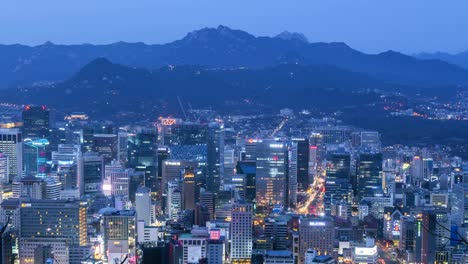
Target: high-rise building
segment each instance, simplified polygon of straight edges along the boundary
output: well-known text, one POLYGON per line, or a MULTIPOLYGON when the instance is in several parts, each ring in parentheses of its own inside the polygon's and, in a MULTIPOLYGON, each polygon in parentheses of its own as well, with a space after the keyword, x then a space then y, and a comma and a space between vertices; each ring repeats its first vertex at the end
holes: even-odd
POLYGON ((215 215, 215 194, 209 191, 205 191, 200 194, 200 203, 206 206, 207 207, 210 214, 210 220, 214 219, 215 215))
POLYGON ((82 130, 82 140, 81 144, 82 152, 88 152, 93 151, 94 141, 94 129, 91 127, 84 127, 82 130))
POLYGON ((234 202, 233 195, 233 191, 231 190, 222 190, 216 195, 215 200, 215 219, 218 220, 225 220, 231 218, 232 206, 233 200, 234 202))
POLYGON ((298 191, 303 192, 307 191, 307 190, 312 183, 312 179, 309 176, 309 140, 306 138, 292 138, 293 143, 293 149, 295 149, 294 154, 295 152, 295 159, 297 163, 297 175, 298 191))
POLYGON ((168 160, 170 159, 166 160, 162 163, 162 176, 161 187, 164 191, 167 186, 168 182, 170 182, 174 180, 181 180, 182 178, 182 172, 186 167, 190 167, 194 168, 198 166, 196 162, 189 161, 175 160, 168 160))
POLYGON ((277 250, 285 250, 289 248, 289 241, 288 239, 289 235, 288 230, 288 226, 286 221, 282 219, 266 218, 264 222, 264 234, 266 238, 272 245, 272 249, 277 250))
POLYGON ((381 153, 362 153, 358 155, 356 170, 357 168, 357 175, 356 173, 357 180, 353 186, 353 189, 356 195, 361 198, 365 196, 371 196, 375 193, 382 192, 382 173, 383 159, 381 153))
POLYGON ((166 213, 169 219, 176 220, 177 218, 178 213, 182 210, 182 195, 180 185, 180 181, 178 180, 173 180, 168 183, 166 201, 166 213))
POLYGON ((9 225, 13 228, 17 230, 19 230, 20 222, 20 212, 21 206, 20 199, 14 198, 8 198, 10 199, 5 199, 1 202, 0 207, 0 222, 3 223, 7 223, 9 220, 9 225))
POLYGON ((305 253, 310 249, 316 250, 319 255, 328 255, 332 253, 334 248, 333 244, 335 235, 335 228, 333 219, 328 217, 312 217, 310 218, 304 218, 300 220, 299 228, 300 244, 300 263, 304 263, 305 253))
POLYGON ((23 141, 21 132, 16 127, 11 129, 0 129, 0 152, 8 158, 9 181, 13 180, 14 177, 22 175, 23 159, 23 155, 22 151, 23 141))
POLYGON ((81 164, 83 168, 82 170, 83 178, 83 186, 80 187, 84 190, 80 193, 87 194, 94 194, 101 193, 103 189, 102 190, 102 186, 104 171, 104 160, 102 156, 95 152, 88 152, 83 154, 81 164))
POLYGON ((456 225, 460 226, 464 224, 468 224, 468 184, 464 183, 454 184, 452 189, 451 200, 451 204, 452 220, 456 225))
POLYGON ((16 177, 12 184, 13 198, 28 197, 32 199, 45 199, 44 190, 44 182, 39 178, 32 176, 27 176, 22 178, 16 177))
POLYGON ((297 202, 298 182, 298 143, 296 142, 292 142, 292 145, 288 147, 288 188, 288 199, 287 203, 288 207, 293 208, 294 208, 297 202))
POLYGON ((22 117, 23 125, 22 130, 24 138, 47 138, 49 134, 49 130, 50 128, 49 124, 50 120, 49 115, 49 110, 44 106, 34 106, 26 105, 22 113, 22 117))
POLYGON ((9 182, 9 173, 8 158, 2 153, 0 153, 0 182, 1 184, 5 184, 9 182))
POLYGON ((221 230, 211 229, 210 232, 210 238, 207 242, 207 252, 206 254, 207 262, 211 264, 223 264, 224 262, 225 248, 225 243, 224 238, 221 238, 219 234, 221 230))
POLYGON ((247 162, 256 162, 256 155, 257 143, 261 143, 262 141, 263 140, 249 138, 251 139, 246 139, 244 145, 244 152, 241 160, 247 162))
POLYGON ((127 164, 128 160, 128 133, 123 131, 119 131, 117 135, 117 160, 121 162, 123 164, 127 164))
POLYGON ((332 204, 336 204, 343 200, 350 203, 350 197, 349 197, 351 190, 351 158, 349 153, 334 152, 336 153, 330 153, 327 157, 326 175, 325 192, 324 202, 326 211, 330 211, 332 204))
POLYGON ((159 118, 160 124, 159 122, 158 127, 161 133, 159 138, 159 142, 163 145, 169 145, 171 141, 172 137, 172 130, 174 126, 183 123, 182 119, 174 118, 165 118, 161 117, 159 118))
POLYGON ((230 257, 231 263, 250 263, 252 252, 252 205, 245 203, 237 203, 232 206, 231 217, 232 221, 231 222, 230 233, 231 237, 230 252, 230 257))
POLYGON ((177 124, 173 125, 171 131, 171 138, 169 144, 172 145, 194 145, 207 144, 208 138, 208 126, 205 124, 194 123, 188 122, 183 122, 185 123, 177 124))
POLYGON ((151 198, 150 189, 146 187, 139 187, 136 192, 135 199, 135 209, 137 213, 137 220, 140 221, 144 221, 145 225, 151 225, 152 221, 151 220, 151 198))
POLYGON ((256 163, 256 198, 257 206, 266 209, 270 209, 275 205, 286 206, 288 198, 287 164, 287 149, 284 143, 274 140, 265 140, 262 142, 257 143, 256 156, 257 154, 256 163))
POLYGON ((15 229, 10 227, 6 227, 5 231, 1 234, 0 235, 1 243, 0 247, 1 251, 1 263, 14 263, 16 258, 16 253, 15 255, 13 249, 16 248, 17 243, 16 243, 18 235, 18 230, 15 229))
MULTIPOLYGON (((162 166, 164 161, 170 158, 170 151, 169 147, 161 146, 163 147, 158 147, 157 154, 158 157, 157 158, 158 163, 157 170, 158 183, 161 185, 162 178, 162 166)), ((161 189, 161 187, 160 185, 160 189, 161 189)))
POLYGON ((256 166, 255 162, 243 161, 239 161, 236 166, 236 172, 239 174, 245 175, 245 200, 249 202, 253 202, 256 197, 256 166))
POLYGON ((81 155, 80 145, 66 144, 59 144, 58 147, 57 151, 52 152, 52 162, 56 164, 63 164, 78 163, 79 158, 81 155))
POLYGON ((105 164, 109 164, 112 160, 117 159, 117 135, 113 134, 94 134, 93 137, 93 151, 98 153, 103 156, 105 164))
POLYGON ((359 146, 371 148, 372 149, 376 149, 380 148, 381 143, 380 140, 380 135, 378 132, 374 131, 360 131, 362 132, 358 132, 359 138, 359 146))
POLYGON ((62 127, 53 127, 50 129, 48 138, 49 144, 47 147, 47 153, 49 158, 51 156, 50 155, 53 151, 57 151, 59 145, 62 144, 80 144, 80 136, 72 132, 74 132, 68 127, 64 126, 62 127))
POLYGON ((31 175, 36 177, 40 177, 42 178, 46 176, 47 170, 46 161, 47 163, 47 158, 46 149, 49 144, 48 140, 44 138, 33 140, 29 138, 24 140, 23 151, 23 164, 25 175, 31 175))
POLYGON ((189 234, 181 234, 179 238, 179 242, 183 247, 183 260, 182 258, 183 263, 199 263, 204 260, 206 260, 208 234, 206 230, 199 230, 195 229, 189 234))
POLYGON ((68 190, 73 189, 79 189, 82 193, 84 184, 83 179, 82 161, 80 145, 64 144, 59 144, 58 150, 52 152, 52 166, 61 182, 63 187, 68 190))
POLYGON ((319 133, 323 136, 323 143, 326 144, 330 144, 334 145, 343 143, 351 138, 352 129, 351 127, 341 126, 336 126, 334 127, 325 127, 319 128, 315 131, 319 133))
POLYGON ((221 175, 224 175, 224 126, 219 124, 214 123, 209 125, 208 129, 207 144, 207 169, 206 182, 207 190, 217 193, 219 191, 221 182, 221 175))
POLYGON ((424 181, 430 181, 430 177, 432 176, 434 164, 433 159, 429 158, 424 158, 420 156, 414 156, 411 165, 411 177, 412 181, 411 182, 412 184, 418 186, 424 181))
POLYGON ((128 133, 128 152, 129 166, 137 171, 143 171, 145 174, 145 186, 149 188, 153 191, 156 191, 158 184, 157 180, 158 160, 158 150, 157 143, 158 137, 157 130, 153 129, 139 129, 134 133, 128 133))
POLYGON ((105 172, 105 176, 103 188, 104 194, 116 196, 129 197, 129 186, 130 184, 129 171, 123 168, 123 167, 118 161, 114 160, 110 164, 106 165, 104 170, 105 172))
POLYGON ((59 200, 24 200, 21 202, 20 217, 21 225, 19 239, 19 255, 20 263, 42 263, 42 258, 46 255, 53 255, 57 262, 64 263, 77 263, 76 260, 70 259, 69 252, 74 247, 87 246, 86 203, 77 201, 59 200), (41 251, 43 254, 36 254, 41 251))
POLYGON ((421 233, 420 232, 422 231, 422 227, 421 225, 417 226, 415 217, 413 216, 403 216, 400 221, 401 231, 400 239, 398 247, 401 252, 415 253, 415 241, 416 235, 421 233))
POLYGON ((183 197, 183 210, 194 210, 197 199, 196 192, 195 173, 195 169, 192 167, 186 167, 183 171, 183 186, 182 184, 183 193, 182 191, 183 197))
POLYGON ((104 242, 104 248, 103 252, 106 252, 106 258, 109 263, 135 263, 136 253, 136 237, 137 233, 136 228, 137 224, 136 217, 136 212, 133 210, 110 210, 110 209, 103 212, 102 217, 102 226, 104 242))
POLYGON ((234 174, 235 169, 237 160, 235 154, 235 150, 233 147, 229 146, 225 146, 224 149, 224 172, 222 176, 221 182, 224 184, 229 183, 231 179, 234 174))

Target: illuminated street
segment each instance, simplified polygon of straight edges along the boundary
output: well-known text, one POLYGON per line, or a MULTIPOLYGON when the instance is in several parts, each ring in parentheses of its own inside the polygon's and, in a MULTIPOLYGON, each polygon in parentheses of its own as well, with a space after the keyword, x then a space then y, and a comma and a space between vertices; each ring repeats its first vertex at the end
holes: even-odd
POLYGON ((316 177, 314 178, 314 182, 311 187, 307 190, 307 200, 296 209, 296 213, 301 214, 318 214, 322 212, 323 212, 323 205, 322 200, 323 196, 324 180, 322 177, 316 177), (311 207, 315 209, 312 210, 311 207))
POLYGON ((380 246, 378 246, 378 250, 380 258, 379 257, 379 261, 380 263, 389 264, 396 264, 401 263, 396 257, 396 255, 392 252, 395 252, 391 249, 387 249, 383 248, 380 246))

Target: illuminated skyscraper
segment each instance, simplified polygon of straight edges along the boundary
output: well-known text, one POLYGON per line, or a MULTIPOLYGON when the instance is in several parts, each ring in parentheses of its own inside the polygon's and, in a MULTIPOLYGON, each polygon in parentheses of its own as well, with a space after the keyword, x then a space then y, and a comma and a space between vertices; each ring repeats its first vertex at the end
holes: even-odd
POLYGON ((103 188, 104 194, 109 195, 109 194, 117 196, 129 197, 129 189, 130 181, 129 174, 128 170, 124 169, 119 162, 114 160, 111 164, 105 166, 105 178, 103 188))
POLYGON ((219 192, 221 181, 221 175, 224 175, 224 126, 219 124, 214 123, 209 125, 208 131, 207 144, 207 169, 206 182, 207 190, 214 192, 215 194, 219 192))
POLYGON ((28 197, 32 199, 45 199, 44 190, 44 183, 42 179, 32 176, 27 176, 22 178, 16 177, 12 184, 13 198, 28 197))
POLYGON ((8 183, 9 179, 9 173, 8 158, 2 153, 0 153, 0 183, 4 183, 2 184, 8 183))
POLYGON ((135 197, 135 209, 137 213, 137 220, 140 221, 144 221, 145 225, 151 225, 151 198, 150 189, 146 187, 141 187, 137 189, 135 197))
POLYGON ((21 202, 20 217, 21 225, 19 240, 19 253, 20 263, 41 263, 36 254, 40 250, 43 245, 49 245, 52 247, 46 250, 48 254, 53 254, 58 263, 76 263, 75 260, 70 259, 69 252, 75 247, 87 245, 86 203, 77 201, 57 200, 25 200, 21 202))
POLYGON ((44 106, 34 106, 26 105, 22 113, 23 126, 22 129, 23 135, 26 139, 27 137, 32 138, 47 138, 49 134, 49 128, 50 130, 49 121, 50 123, 49 114, 49 110, 44 106))
POLYGON ((320 255, 327 255, 332 254, 334 246, 333 246, 335 234, 335 228, 333 219, 328 217, 316 217, 312 218, 306 218, 300 219, 299 229, 300 243, 300 263, 304 263, 305 256, 306 252, 310 249, 316 250, 320 255))
POLYGON ((102 186, 104 171, 104 160, 102 156, 95 152, 88 152, 83 154, 81 163, 82 169, 83 179, 80 188, 83 188, 82 194, 93 194, 102 193, 102 186))
POLYGON ((221 179, 222 183, 229 183, 231 179, 232 175, 234 175, 234 171, 237 159, 235 149, 231 146, 225 146, 224 149, 224 172, 221 179))
POLYGON ((230 257, 231 263, 250 263, 252 252, 252 205, 245 203, 235 203, 232 208, 231 218, 232 218, 230 230, 231 240, 230 257))
POLYGON ((182 209, 182 194, 180 190, 180 183, 178 180, 174 180, 169 182, 167 187, 166 206, 166 213, 168 217, 169 218, 173 220, 177 220, 177 215, 182 209))
POLYGON ((124 164, 127 164, 128 160, 128 133, 123 131, 119 131, 117 135, 117 160, 124 164))
POLYGON ((157 176, 157 170, 158 162, 157 158, 158 150, 157 143, 158 135, 156 129, 139 129, 134 133, 128 133, 128 161, 129 166, 137 171, 143 171, 145 174, 145 186, 149 188, 153 191, 155 191, 158 184, 156 176, 157 176))
POLYGON ((84 184, 83 180, 82 159, 80 145, 62 144, 58 144, 58 150, 52 152, 52 164, 65 189, 78 189, 83 192, 84 184))
POLYGON ((242 174, 245 175, 246 188, 245 197, 246 201, 251 202, 253 202, 256 197, 256 166, 255 162, 242 161, 238 161, 240 162, 237 162, 236 170, 238 174, 242 174))
POLYGON ((46 154, 46 148, 49 144, 48 140, 43 138, 34 140, 28 138, 24 140, 23 153, 23 163, 25 174, 43 178, 46 176, 47 169, 46 164, 47 159, 46 154))
POLYGON ((288 191, 287 170, 287 149, 284 143, 274 140, 265 140, 262 142, 257 143, 256 156, 256 198, 257 206, 267 209, 271 209, 275 205, 287 206, 288 191))
POLYGON ((163 162, 168 159, 169 159, 170 155, 170 150, 168 147, 164 147, 164 146, 162 147, 158 147, 157 154, 157 161, 158 163, 157 170, 158 184, 161 185, 162 179, 162 172, 163 162))
POLYGON ((298 143, 296 142, 292 142, 291 146, 288 146, 288 202, 288 207, 293 208, 294 208, 297 202, 298 182, 298 143))
POLYGON ((350 202, 349 197, 351 190, 351 161, 350 154, 337 152, 338 153, 330 153, 327 158, 325 193, 324 202, 326 211, 330 211, 332 203, 333 205, 343 200, 350 202))
POLYGON ((205 124, 194 123, 188 122, 183 122, 185 123, 177 124, 173 125, 171 131, 171 138, 169 144, 172 145, 196 145, 207 144, 208 138, 208 126, 205 124))
POLYGON ((164 191, 167 186, 168 182, 170 182, 174 180, 181 180, 182 178, 182 172, 184 168, 189 167, 196 167, 198 163, 194 162, 177 160, 165 160, 162 164, 162 176, 161 187, 164 191))
POLYGON ((0 129, 0 152, 8 158, 9 174, 9 179, 13 180, 14 177, 22 175, 23 159, 23 141, 21 132, 16 128, 11 129, 0 129))
POLYGON ((193 167, 186 167, 183 171, 183 209, 186 210, 193 210, 195 209, 196 197, 196 189, 195 176, 195 172, 193 167))
POLYGON ((102 228, 104 235, 104 243, 105 247, 104 252, 106 251, 108 263, 135 263, 136 251, 136 212, 133 210, 122 210, 118 211, 109 209, 104 211, 102 215, 102 228))
POLYGON ((200 194, 200 203, 204 205, 208 208, 208 212, 210 213, 210 220, 214 219, 215 213, 215 197, 213 193, 208 191, 205 191, 200 194))
POLYGON ((293 138, 293 147, 295 150, 295 157, 297 164, 297 178, 298 190, 302 192, 307 190, 310 184, 312 184, 311 180, 309 177, 309 140, 306 138, 293 138))
POLYGON ((105 164, 109 163, 113 160, 117 158, 117 135, 113 134, 94 134, 93 139, 93 150, 103 156, 105 164))
POLYGON ((381 153, 362 153, 358 155, 357 166, 357 180, 353 188, 356 195, 360 198, 367 196, 371 196, 377 192, 382 192, 382 173, 383 159, 381 153))
POLYGON ((433 160, 430 158, 423 158, 420 156, 414 156, 411 165, 411 179, 412 179, 411 183, 418 186, 424 181, 429 181, 431 176, 432 176, 433 168, 434 167, 433 160))

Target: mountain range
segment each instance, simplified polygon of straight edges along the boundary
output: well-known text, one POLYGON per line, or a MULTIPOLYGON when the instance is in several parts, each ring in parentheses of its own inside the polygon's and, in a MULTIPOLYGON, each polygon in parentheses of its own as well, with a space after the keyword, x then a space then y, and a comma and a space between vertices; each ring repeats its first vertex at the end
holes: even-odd
POLYGON ((168 66, 153 70, 125 66, 113 63, 104 58, 99 58, 88 64, 67 81, 43 87, 32 87, 18 88, 0 96, 4 100, 20 103, 46 104, 64 111, 86 111, 93 115, 104 115, 121 111, 171 112, 180 110, 178 100, 197 108, 213 108, 222 109, 247 108, 253 105, 263 105, 272 109, 281 107, 333 109, 371 103, 378 99, 380 95, 375 93, 373 89, 391 90, 398 86, 388 84, 363 74, 352 72, 328 65, 307 65, 285 64, 258 69, 216 69, 197 66, 168 66))
POLYGON ((165 44, 148 45, 143 43, 128 43, 122 42, 106 45, 57 45, 49 42, 39 46, 9 45, 0 45, 0 88, 46 86, 54 83, 63 82, 70 78, 83 67, 97 58, 106 58, 114 63, 131 67, 144 68, 156 72, 160 67, 189 65, 200 66, 206 69, 228 69, 245 68, 256 70, 286 64, 294 64, 305 66, 329 65, 345 71, 364 75, 381 83, 419 87, 455 86, 468 84, 468 70, 437 59, 424 60, 392 51, 376 54, 368 54, 355 50, 343 43, 310 43, 302 34, 296 33, 284 32, 274 37, 258 37, 240 30, 236 30, 223 26, 215 28, 206 28, 188 33, 184 38, 165 44))
POLYGON ((457 65, 465 69, 468 69, 468 51, 458 53, 454 54, 444 53, 445 52, 426 53, 421 53, 413 55, 417 58, 425 60, 440 60, 448 62, 452 64, 457 65))

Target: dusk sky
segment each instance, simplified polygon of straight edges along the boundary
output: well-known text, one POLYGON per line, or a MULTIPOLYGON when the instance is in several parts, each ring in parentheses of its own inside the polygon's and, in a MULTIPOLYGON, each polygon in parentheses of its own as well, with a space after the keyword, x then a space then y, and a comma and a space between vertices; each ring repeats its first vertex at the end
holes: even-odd
POLYGON ((83 43, 104 44, 118 41, 154 43, 165 43, 181 38, 188 32, 205 27, 215 27, 221 24, 237 29, 245 30, 255 35, 272 36, 284 30, 300 32, 304 33, 311 42, 323 41, 328 42, 336 41, 345 42, 352 47, 366 52, 375 53, 390 49, 407 53, 442 51, 453 53, 468 50, 468 1, 464 0, 439 1, 433 0, 386 0, 382 1, 370 0, 298 0, 294 1, 258 0, 238 0, 234 1, 210 0, 140 0, 136 1, 124 0, 89 0, 71 1, 55 0, 23 1, 0 1, 0 44, 17 43, 35 45, 48 41, 63 44, 78 44, 83 43))

